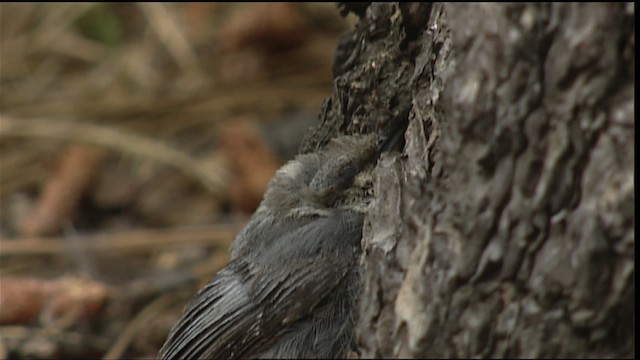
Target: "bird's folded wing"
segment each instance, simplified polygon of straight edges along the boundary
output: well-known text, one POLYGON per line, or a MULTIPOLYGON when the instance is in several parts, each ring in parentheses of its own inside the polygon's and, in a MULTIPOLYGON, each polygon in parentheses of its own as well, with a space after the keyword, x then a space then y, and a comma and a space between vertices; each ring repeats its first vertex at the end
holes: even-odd
POLYGON ((287 325, 305 317, 319 304, 344 277, 352 264, 344 260, 358 243, 361 235, 361 222, 344 219, 336 222, 321 218, 285 235, 281 242, 310 241, 302 253, 292 253, 290 245, 272 249, 278 253, 266 257, 269 261, 248 263, 241 259, 235 259, 216 275, 212 281, 198 293, 187 308, 181 320, 172 330, 160 353, 161 359, 184 359, 243 358, 255 356, 266 350, 285 330, 287 325), (327 237, 331 237, 331 241, 324 241, 327 237))

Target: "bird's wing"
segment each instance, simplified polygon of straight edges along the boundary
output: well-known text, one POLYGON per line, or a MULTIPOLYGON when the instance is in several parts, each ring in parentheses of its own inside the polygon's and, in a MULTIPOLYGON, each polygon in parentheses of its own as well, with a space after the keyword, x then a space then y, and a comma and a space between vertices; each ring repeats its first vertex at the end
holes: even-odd
POLYGON ((187 308, 184 315, 171 332, 167 341, 160 352, 160 358, 166 359, 244 358, 257 355, 266 350, 286 329, 288 325, 307 316, 331 291, 344 277, 351 267, 361 238, 362 218, 359 214, 343 212, 328 218, 320 218, 296 230, 290 231, 277 240, 278 246, 272 246, 249 263, 246 258, 234 259, 222 270, 196 296, 187 308), (304 246, 293 246, 297 242, 304 242, 304 246))

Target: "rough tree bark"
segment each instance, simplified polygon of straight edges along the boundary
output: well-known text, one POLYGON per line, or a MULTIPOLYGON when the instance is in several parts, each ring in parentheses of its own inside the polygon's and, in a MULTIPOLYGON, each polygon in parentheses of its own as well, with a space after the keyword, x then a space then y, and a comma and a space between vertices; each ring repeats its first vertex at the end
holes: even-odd
POLYGON ((363 284, 357 324, 357 339, 361 357, 633 357, 635 349, 634 124, 635 9, 633 4, 487 4, 361 3, 344 9, 360 16, 356 29, 343 37, 336 56, 334 94, 324 103, 320 126, 307 137, 302 149, 308 151, 321 146, 337 133, 373 132, 405 103, 413 103, 403 156, 385 156, 376 167, 376 201, 366 221, 363 237, 363 284))

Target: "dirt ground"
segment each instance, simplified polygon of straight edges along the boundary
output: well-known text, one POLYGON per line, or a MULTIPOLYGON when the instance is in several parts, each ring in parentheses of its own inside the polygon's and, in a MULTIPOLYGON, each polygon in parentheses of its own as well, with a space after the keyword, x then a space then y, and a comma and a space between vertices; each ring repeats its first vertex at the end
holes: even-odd
POLYGON ((40 4, 2 3, 0 13, 0 359, 83 358, 153 358, 188 299, 227 261, 227 250, 232 239, 256 207, 273 172, 296 153, 306 130, 317 123, 317 114, 324 99, 331 93, 333 59, 339 35, 354 24, 353 14, 343 19, 333 4, 124 3, 40 4))

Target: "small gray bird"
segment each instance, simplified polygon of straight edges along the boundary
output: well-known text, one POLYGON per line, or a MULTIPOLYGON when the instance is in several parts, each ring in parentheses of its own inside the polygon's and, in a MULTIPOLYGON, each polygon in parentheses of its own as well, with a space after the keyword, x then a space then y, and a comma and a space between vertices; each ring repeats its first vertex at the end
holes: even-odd
POLYGON ((276 172, 259 207, 247 225, 233 241, 231 261, 192 299, 181 318, 171 331, 159 354, 160 359, 308 358, 342 358, 353 348, 353 333, 355 308, 359 289, 359 267, 363 221, 367 203, 371 199, 369 174, 381 152, 397 147, 402 142, 410 107, 406 106, 380 134, 337 137, 319 152, 299 155, 276 172))

